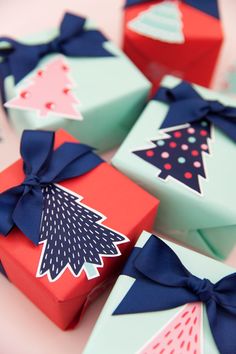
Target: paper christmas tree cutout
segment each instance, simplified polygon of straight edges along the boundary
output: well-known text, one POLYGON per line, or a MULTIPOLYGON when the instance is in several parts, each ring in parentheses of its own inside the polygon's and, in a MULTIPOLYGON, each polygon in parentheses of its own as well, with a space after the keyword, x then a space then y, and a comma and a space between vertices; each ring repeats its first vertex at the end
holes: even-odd
POLYGON ((160 130, 163 135, 159 140, 152 140, 152 147, 150 148, 134 151, 133 153, 156 167, 161 171, 157 176, 165 181, 168 177, 172 177, 199 194, 201 194, 201 189, 199 181, 199 176, 207 179, 204 164, 204 153, 209 153, 208 141, 211 137, 211 125, 206 119, 186 125, 173 128, 160 130))
POLYGON ((184 43, 185 39, 184 40, 183 28, 182 15, 179 8, 178 1, 167 0, 156 5, 149 7, 148 10, 142 12, 134 19, 128 23, 128 27, 133 31, 147 37, 169 43, 174 43, 179 44, 184 43))
POLYGON ((175 317, 159 332, 137 353, 139 354, 202 354, 201 336, 202 332, 202 303, 192 303, 186 305, 183 309, 179 311, 175 317))
POLYGON ((76 278, 80 275, 83 269, 89 279, 99 276, 98 268, 103 267, 103 261, 102 257, 115 257, 121 255, 117 245, 129 241, 127 237, 101 224, 105 218, 102 214, 84 205, 80 202, 82 197, 55 184, 51 184, 42 188, 44 203, 40 236, 40 243, 43 243, 43 248, 37 274, 38 277, 47 275, 50 281, 55 281, 62 275, 67 267, 76 278))
POLYGON ((82 116, 77 107, 79 102, 72 92, 71 90, 73 87, 72 82, 69 76, 70 69, 62 57, 57 57, 57 58, 48 63, 41 69, 37 71, 35 75, 28 79, 29 85, 24 87, 24 89, 20 89, 18 96, 5 103, 5 107, 27 110, 36 110, 42 118, 49 114, 53 114, 62 116, 66 118, 77 119, 81 120, 82 116))

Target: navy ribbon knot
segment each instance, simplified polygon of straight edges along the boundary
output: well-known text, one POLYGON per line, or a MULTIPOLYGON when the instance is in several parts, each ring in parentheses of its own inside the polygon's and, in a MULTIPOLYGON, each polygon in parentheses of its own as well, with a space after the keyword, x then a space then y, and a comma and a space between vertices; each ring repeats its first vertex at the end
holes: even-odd
POLYGON ((23 182, 22 185, 30 187, 39 186, 41 185, 39 177, 36 175, 28 175, 23 182))
POLYGON ((214 284, 209 279, 201 279, 191 273, 184 266, 173 250, 164 242, 158 238, 152 235, 146 243, 143 248, 134 248, 122 274, 135 278, 135 282, 115 310, 113 315, 161 311, 171 309, 190 303, 201 301, 205 304, 209 325, 216 344, 221 354, 236 354, 236 338, 235 334, 236 326, 236 273, 230 274, 214 284))
POLYGON ((206 279, 200 279, 194 276, 193 276, 189 278, 187 282, 187 285, 189 288, 191 290, 198 296, 201 301, 201 302, 206 303, 209 301, 214 299, 214 285, 210 280, 206 279))
POLYGON ((3 60, 0 63, 0 78, 3 101, 5 101, 4 84, 4 80, 8 75, 13 75, 16 84, 22 79, 38 65, 38 63, 45 55, 53 53, 59 53, 69 57, 110 57, 114 55, 105 49, 103 45, 108 40, 98 30, 88 30, 84 28, 86 19, 69 13, 66 13, 60 25, 59 35, 57 37, 46 43, 38 44, 24 44, 8 37, 0 37, 0 43, 5 42, 9 45, 5 48, 0 48, 0 56, 3 60))
POLYGON ((21 155, 24 162, 23 168, 25 175, 25 179, 21 184, 6 191, 0 194, 0 233, 7 235, 15 225, 36 245, 39 241, 39 237, 41 220, 44 204, 42 191, 42 187, 52 183, 56 183, 71 178, 80 176, 90 171, 104 161, 92 151, 92 148, 86 145, 77 143, 65 143, 55 150, 53 150, 55 133, 47 131, 24 131, 21 142, 21 155))
POLYGON ((153 99, 161 101, 169 104, 169 109, 165 118, 160 128, 163 129, 188 123, 190 123, 205 119, 212 123, 234 141, 236 142, 236 107, 226 106, 216 100, 207 100, 201 97, 193 87, 188 83, 183 80, 180 84, 171 89, 169 88, 161 87, 153 99))

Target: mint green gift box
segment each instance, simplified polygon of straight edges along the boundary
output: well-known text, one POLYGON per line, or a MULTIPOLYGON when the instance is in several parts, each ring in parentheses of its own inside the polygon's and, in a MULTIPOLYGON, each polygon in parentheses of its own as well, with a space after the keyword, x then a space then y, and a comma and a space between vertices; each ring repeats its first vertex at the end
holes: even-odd
MULTIPOLYGON (((120 275, 100 315, 83 354, 118 354, 123 353, 127 354, 144 353, 143 349, 158 332, 161 332, 174 318, 179 312, 185 308, 185 305, 168 310, 160 311, 113 315, 113 313, 131 288, 135 281, 135 278, 125 275, 120 275)), ((209 279, 213 284, 228 275, 234 273, 234 269, 217 261, 185 248, 168 241, 164 241, 176 254, 184 266, 194 275, 201 279, 209 279)), ((201 353, 212 354, 220 354, 217 348, 210 329, 205 307, 203 304, 202 321, 203 329, 200 340, 201 348, 201 353)), ((143 248, 149 238, 154 236, 144 230, 135 247, 143 248)), ((155 350, 146 352, 149 353, 159 353, 162 351, 155 350)), ((179 354, 183 352, 177 350, 177 342, 176 349, 174 353, 179 354)), ((171 352, 164 350, 163 354, 171 352)), ((193 349, 188 351, 193 354, 193 349)))
MULTIPOLYGON (((147 80, 124 54, 112 42, 107 40, 103 45, 105 49, 114 55, 109 57, 63 57, 70 68, 70 76, 76 87, 72 88, 72 92, 79 99, 80 104, 78 108, 82 115, 83 120, 75 120, 69 119, 63 116, 56 116, 50 113, 46 116, 40 117, 37 111, 31 110, 23 110, 12 108, 7 109, 10 122, 20 134, 25 129, 39 129, 56 130, 61 127, 66 130, 82 142, 88 144, 101 151, 108 150, 121 143, 142 111, 150 89, 150 84, 147 80)), ((35 69, 31 72, 15 86, 13 76, 8 76, 4 81, 4 85, 7 101, 15 97, 23 90, 39 69, 41 69, 60 54, 56 53, 44 56, 35 69)), ((58 35, 59 30, 55 29, 23 40, 23 43, 30 44, 36 44, 48 42, 58 35)), ((94 25, 90 22, 86 21, 85 30, 95 29, 94 25)))
MULTIPOLYGON (((206 169, 207 179, 200 178, 199 182, 202 189, 202 195, 197 194, 173 178, 164 179, 158 178, 160 170, 132 152, 153 145, 149 142, 159 138, 159 128, 164 120, 169 108, 168 104, 152 100, 148 105, 112 160, 113 165, 150 192, 161 201, 159 211, 154 228, 159 232, 175 239, 208 255, 225 259, 236 243, 236 210, 235 206, 236 194, 235 182, 236 178, 235 158, 236 150, 235 143, 220 130, 213 126, 213 135, 209 145, 211 154, 204 154, 203 159, 206 169)), ((218 100, 225 105, 236 107, 236 102, 230 98, 198 86, 193 86, 202 97, 212 100, 218 100)), ((162 81, 161 85, 168 88, 172 88, 178 85, 182 80, 168 76, 162 81)))

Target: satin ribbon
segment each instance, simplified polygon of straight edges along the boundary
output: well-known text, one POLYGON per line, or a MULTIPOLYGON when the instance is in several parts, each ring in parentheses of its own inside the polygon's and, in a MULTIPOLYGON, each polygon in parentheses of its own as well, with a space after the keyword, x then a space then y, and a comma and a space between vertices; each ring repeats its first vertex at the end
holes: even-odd
POLYGON ((206 119, 229 136, 232 140, 236 141, 236 107, 225 106, 216 100, 208 100, 201 97, 191 85, 184 81, 183 80, 180 84, 171 89, 169 88, 161 87, 157 92, 153 99, 161 101, 169 104, 169 109, 165 118, 160 128, 163 129, 197 121, 202 119, 206 119))
MULTIPOLYGON (((183 0, 183 3, 185 3, 190 6, 195 8, 209 15, 218 19, 220 18, 218 6, 218 0, 183 0)), ((157 0, 126 0, 126 2, 125 7, 129 7, 134 5, 138 5, 143 3, 150 2, 150 3, 154 2, 158 4, 157 0)))
POLYGON ((21 142, 21 155, 24 162, 24 167, 25 179, 21 184, 6 191, 0 194, 0 233, 7 235, 15 225, 34 243, 38 244, 39 238, 41 219, 43 208, 43 202, 42 187, 52 183, 56 183, 71 178, 80 176, 90 171, 104 161, 92 151, 92 148, 86 145, 77 143, 65 143, 55 150, 53 150, 55 133, 47 131, 28 131, 24 131, 21 142))
POLYGON ((203 302, 205 305, 210 328, 216 344, 221 354, 231 354, 236 353, 236 338, 235 334, 236 324, 236 273, 230 274, 214 284, 209 279, 201 279, 189 272, 184 266, 173 250, 164 242, 155 236, 151 236, 143 248, 136 248, 135 247, 122 274, 135 278, 134 283, 114 312, 113 315, 139 313, 168 310, 193 302, 203 302))
MULTIPOLYGON (((103 45, 107 40, 101 33, 96 30, 88 30, 84 28, 85 26, 86 19, 69 13, 66 13, 60 25, 59 35, 51 41, 40 44, 24 44, 8 37, 0 37, 0 43, 5 42, 10 46, 5 48, 0 48, 0 56, 3 60, 0 64, 0 70, 1 88, 3 91, 3 81, 8 75, 13 75, 16 84, 35 68, 41 59, 45 56, 52 53, 60 53, 70 57, 109 57, 114 55, 105 49, 103 45)), ((5 98, 2 90, 2 96, 5 98)))

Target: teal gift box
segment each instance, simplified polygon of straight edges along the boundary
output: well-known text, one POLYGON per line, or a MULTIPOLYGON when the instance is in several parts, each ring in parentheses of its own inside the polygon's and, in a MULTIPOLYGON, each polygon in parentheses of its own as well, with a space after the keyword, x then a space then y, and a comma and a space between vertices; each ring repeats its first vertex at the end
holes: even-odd
MULTIPOLYGON (((107 354, 118 354, 122 353, 129 354, 188 354, 219 354, 224 346, 222 353, 234 354, 224 348, 231 346, 228 335, 222 335, 224 330, 217 332, 221 338, 214 339, 216 334, 213 328, 215 323, 210 324, 210 316, 214 317, 213 308, 210 304, 212 294, 207 292, 207 282, 215 284, 224 282, 223 278, 234 273, 232 268, 212 259, 168 241, 163 241, 157 237, 144 231, 141 235, 125 267, 122 275, 120 275, 105 305, 96 324, 83 354, 94 354, 98 353, 107 354), (198 282, 199 290, 187 286, 187 291, 199 294, 195 297, 203 300, 196 300, 192 297, 192 303, 183 301, 181 306, 172 306, 167 310, 152 309, 154 303, 157 308, 162 306, 166 299, 166 303, 175 299, 178 304, 180 297, 180 293, 185 285, 181 285, 179 290, 176 282, 181 278, 181 284, 198 282), (158 297, 155 287, 160 285, 165 287, 165 295, 158 297), (168 273, 173 272, 173 278, 166 277, 166 269, 168 273), (175 281, 175 285, 167 287, 166 283, 175 281), (152 266, 152 259, 155 255, 156 267, 152 266), (171 295, 177 290, 176 296, 171 295), (207 312, 211 307, 211 314, 207 312), (157 248, 152 252, 153 246, 157 248), (186 277, 189 281, 182 280, 186 277), (209 300, 205 297, 209 295, 209 300), (136 284, 137 280, 140 284, 136 284)), ((221 285, 215 285, 216 289, 221 285)))
MULTIPOLYGON (((164 129, 160 128, 170 112, 175 118, 182 117, 188 121, 188 112, 196 114, 190 100, 186 111, 184 103, 178 113, 175 109, 178 102, 174 105, 158 100, 151 100, 135 125, 112 160, 113 165, 161 200, 158 216, 156 220, 155 228, 158 232, 171 237, 208 255, 222 258, 226 257, 236 243, 236 211, 235 207, 236 193, 235 183, 236 177, 235 161, 236 146, 233 140, 215 125, 208 122, 203 109, 201 113, 201 121, 164 129)), ((225 96, 198 86, 190 86, 203 98, 212 104, 229 106, 235 109, 236 105, 235 101, 225 96)), ((162 82, 162 87, 173 89, 178 89, 183 81, 167 75, 162 82)))
MULTIPOLYGON (((138 117, 142 110, 146 101, 150 87, 149 83, 126 56, 110 41, 105 38, 94 26, 91 22, 75 15, 66 14, 62 22, 60 29, 56 29, 35 35, 30 38, 24 39, 22 43, 32 45, 49 43, 58 36, 64 25, 64 20, 70 16, 70 22, 84 21, 83 27, 75 39, 84 41, 78 44, 84 51, 81 56, 80 47, 77 54, 72 53, 67 49, 63 52, 60 47, 64 45, 63 38, 58 46, 54 43, 46 54, 42 51, 36 65, 16 84, 13 75, 15 69, 10 66, 9 75, 4 74, 5 79, 3 85, 5 105, 10 122, 20 133, 25 129, 40 129, 55 130, 62 127, 82 142, 90 145, 102 151, 108 150, 117 145, 123 140, 138 117), (87 32, 96 32, 97 39, 93 33, 86 37, 87 32), (99 55, 95 54, 98 48, 99 55)), ((1 54, 4 60, 11 60, 11 56, 19 42, 10 41, 1 37, 1 48, 5 49, 5 53, 9 48, 9 54, 1 54)), ((15 60, 20 68, 24 67, 28 60, 28 51, 24 52, 24 47, 15 60)))

